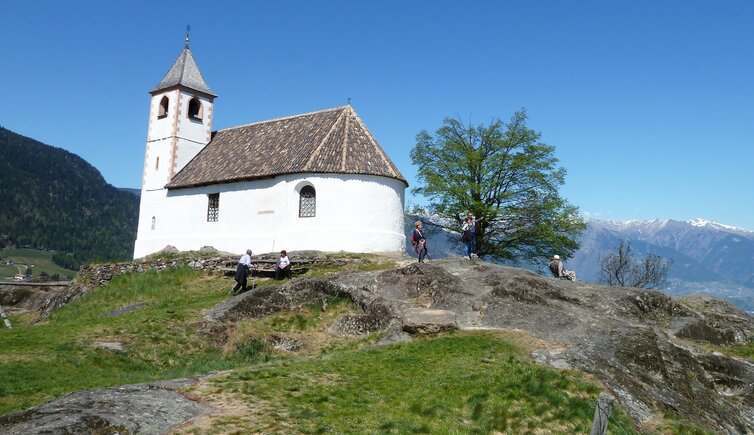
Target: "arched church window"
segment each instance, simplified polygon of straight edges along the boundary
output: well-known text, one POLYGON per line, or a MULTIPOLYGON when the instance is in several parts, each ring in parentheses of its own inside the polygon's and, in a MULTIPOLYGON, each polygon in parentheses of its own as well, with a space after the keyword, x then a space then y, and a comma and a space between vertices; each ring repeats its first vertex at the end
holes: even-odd
POLYGON ((160 102, 160 104, 158 110, 158 118, 163 118, 167 116, 168 114, 169 104, 169 100, 167 96, 163 96, 163 97, 160 102))
POLYGON ((316 213, 316 193, 314 187, 310 185, 308 185, 301 188, 300 193, 300 200, 299 217, 315 217, 316 213))
POLYGON ((202 107, 201 103, 198 98, 194 97, 189 101, 188 108, 188 115, 189 119, 202 120, 202 107))
POLYGON ((219 219, 219 193, 215 193, 211 194, 208 194, 208 201, 207 222, 217 222, 219 219))

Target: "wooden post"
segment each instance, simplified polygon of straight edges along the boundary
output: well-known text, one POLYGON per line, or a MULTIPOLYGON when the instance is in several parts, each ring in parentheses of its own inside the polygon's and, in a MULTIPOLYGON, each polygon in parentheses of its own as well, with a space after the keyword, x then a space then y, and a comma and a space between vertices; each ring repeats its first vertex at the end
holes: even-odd
POLYGON ((2 306, 0 306, 0 318, 1 316, 3 320, 5 325, 8 329, 11 329, 12 327, 10 322, 6 314, 2 308, 2 306))
POLYGON ((611 409, 614 397, 607 393, 603 393, 600 394, 595 411, 593 423, 590 435, 605 435, 611 413, 611 409))

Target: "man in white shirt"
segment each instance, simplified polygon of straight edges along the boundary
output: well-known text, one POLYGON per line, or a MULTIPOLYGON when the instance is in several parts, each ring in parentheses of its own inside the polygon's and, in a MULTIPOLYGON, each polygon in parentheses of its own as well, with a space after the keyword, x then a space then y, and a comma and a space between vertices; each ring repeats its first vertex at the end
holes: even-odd
POLYGON ((231 294, 235 294, 241 288, 241 293, 246 291, 247 285, 247 279, 248 271, 253 268, 251 257, 252 251, 249 249, 247 249, 245 254, 241 257, 238 263, 236 272, 235 277, 236 284, 231 291, 231 294))

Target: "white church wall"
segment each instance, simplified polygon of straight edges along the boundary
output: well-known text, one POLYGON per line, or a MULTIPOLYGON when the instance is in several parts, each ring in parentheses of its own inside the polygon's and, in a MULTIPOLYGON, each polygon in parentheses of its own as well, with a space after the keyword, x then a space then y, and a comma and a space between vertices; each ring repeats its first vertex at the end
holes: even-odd
POLYGON ((372 252, 385 251, 401 251, 405 245, 405 237, 403 233, 403 194, 405 186, 402 182, 388 178, 364 175, 320 175, 304 177, 290 176, 288 182, 293 188, 288 189, 287 237, 283 242, 293 245, 297 249, 312 249, 326 251, 372 252), (317 208, 315 217, 299 218, 299 192, 307 183, 315 187, 317 208))
POLYGON ((134 258, 139 258, 171 245, 181 250, 197 250, 204 246, 212 246, 219 250, 239 253, 250 247, 255 252, 312 249, 326 251, 368 252, 401 251, 405 248, 405 236, 403 232, 403 207, 405 186, 401 181, 378 176, 333 174, 291 174, 268 179, 168 191, 164 190, 143 192, 134 258), (303 218, 299 217, 299 193, 302 186, 311 184, 316 190, 316 216, 303 218), (207 222, 208 195, 212 193, 219 193, 219 217, 217 222, 207 222), (153 216, 155 220, 155 228, 151 229, 153 216))
POLYGON ((143 181, 143 189, 154 189, 163 187, 169 180, 170 149, 177 109, 178 91, 154 95, 151 99, 150 117, 147 135, 148 139, 145 151, 145 161, 143 181), (169 98, 168 113, 163 117, 158 117, 160 102, 165 95, 169 98))

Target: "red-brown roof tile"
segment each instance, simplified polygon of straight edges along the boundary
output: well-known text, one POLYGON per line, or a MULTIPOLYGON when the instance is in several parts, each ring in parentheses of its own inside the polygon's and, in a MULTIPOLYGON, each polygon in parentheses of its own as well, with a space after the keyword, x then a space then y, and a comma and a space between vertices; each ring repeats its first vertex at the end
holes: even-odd
POLYGON ((350 105, 336 108, 230 128, 216 132, 210 142, 167 184, 167 188, 174 189, 251 180, 285 174, 300 173, 326 173, 375 175, 398 179, 408 185, 405 179, 374 138, 350 105))

